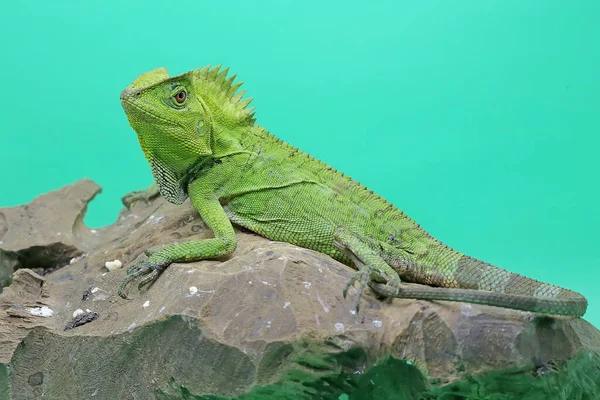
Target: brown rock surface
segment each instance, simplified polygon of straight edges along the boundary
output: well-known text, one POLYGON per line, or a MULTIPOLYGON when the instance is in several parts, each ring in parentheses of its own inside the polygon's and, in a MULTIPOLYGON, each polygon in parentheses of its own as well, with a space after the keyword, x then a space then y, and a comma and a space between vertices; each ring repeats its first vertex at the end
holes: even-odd
POLYGON ((81 222, 87 205, 100 188, 86 180, 39 197, 27 206, 0 209, 0 239, 5 269, 16 269, 12 283, 0 296, 0 399, 226 399, 336 399, 345 393, 351 399, 484 398, 488 395, 504 393, 503 399, 591 399, 600 388, 600 332, 583 319, 540 316, 518 311, 469 304, 398 299, 381 301, 367 290, 358 315, 353 311, 355 291, 345 300, 341 293, 353 270, 324 255, 283 243, 275 242, 238 230, 238 249, 228 259, 171 265, 148 291, 139 292, 133 284, 128 291, 133 300, 123 300, 116 295, 117 284, 125 276, 125 268, 108 273, 104 262, 119 259, 126 267, 143 255, 144 250, 179 241, 212 236, 188 202, 176 207, 161 199, 123 211, 115 224, 93 231, 81 222), (99 318, 65 332, 76 308, 98 313, 99 318), (70 265, 68 260, 78 255, 85 255, 70 265), (22 267, 50 273, 43 276, 22 267))

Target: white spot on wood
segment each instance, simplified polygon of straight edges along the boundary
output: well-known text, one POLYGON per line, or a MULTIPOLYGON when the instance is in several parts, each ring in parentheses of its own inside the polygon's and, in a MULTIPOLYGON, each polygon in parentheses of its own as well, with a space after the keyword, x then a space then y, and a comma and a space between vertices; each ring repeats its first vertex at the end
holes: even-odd
POLYGON ((98 287, 95 287, 90 290, 90 292, 94 295, 92 299, 92 301, 98 301, 105 300, 109 295, 109 293, 103 290, 98 287))
POLYGON ((117 259, 113 261, 109 261, 105 262, 105 266, 109 271, 113 271, 119 269, 123 266, 122 262, 119 260, 117 259))
POLYGON ((480 313, 473 309, 472 305, 468 303, 462 303, 460 307, 461 314, 468 317, 471 317, 476 315, 480 313))
POLYGON ((165 216, 156 217, 158 216, 152 215, 151 215, 146 223, 151 223, 151 222, 156 224, 157 223, 161 221, 164 217, 165 216))
POLYGON ((164 307, 163 305, 159 311, 159 313, 161 313, 165 311, 166 309, 165 305, 164 307))
POLYGON ((192 287, 189 287, 188 291, 190 295, 194 295, 198 292, 198 288, 194 286, 190 286, 192 287))
POLYGON ((378 320, 373 320, 371 324, 372 327, 375 328, 381 328, 382 326, 382 321, 378 320))
POLYGON ((73 312, 72 317, 74 318, 81 314, 82 314, 85 312, 81 309, 77 309, 73 312))
POLYGON ((144 308, 147 308, 150 304, 149 300, 148 302, 147 300, 143 305, 144 308))
POLYGON ((51 317, 54 313, 55 312, 48 307, 46 306, 40 306, 42 307, 37 307, 25 308, 27 312, 35 316, 46 317, 51 317))
POLYGON ((343 332, 345 329, 344 324, 340 323, 336 323, 335 322, 334 327, 337 332, 343 332))
POLYGON ((86 257, 87 257, 88 254, 86 253, 84 253, 80 255, 71 259, 69 262, 69 264, 73 264, 77 262, 86 257))
POLYGON ((305 281, 304 283, 303 281, 304 286, 306 289, 310 289, 312 284, 313 283, 309 282, 305 281))
POLYGON ((287 300, 284 304, 283 308, 285 309, 287 308, 292 304, 288 301, 287 300))
POLYGON ((321 298, 317 290, 317 299, 322 307, 325 313, 329 313, 330 311, 330 310, 323 300, 321 298))
POLYGON ((213 293, 216 291, 212 290, 198 290, 198 293, 213 293))

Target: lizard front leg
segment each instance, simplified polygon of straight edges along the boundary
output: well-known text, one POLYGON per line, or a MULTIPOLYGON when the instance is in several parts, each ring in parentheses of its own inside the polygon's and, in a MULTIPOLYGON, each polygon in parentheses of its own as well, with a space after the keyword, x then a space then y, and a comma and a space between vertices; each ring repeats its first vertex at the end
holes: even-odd
POLYGON ((369 242, 363 239, 358 235, 344 228, 338 228, 334 234, 334 245, 348 256, 353 262, 358 270, 352 277, 344 289, 343 294, 345 298, 350 287, 352 287, 356 281, 360 282, 356 303, 356 310, 358 313, 360 300, 365 288, 370 281, 385 283, 387 287, 399 288, 401 281, 398 275, 382 258, 369 242))
POLYGON ((158 277, 172 262, 187 262, 218 257, 228 254, 234 251, 236 247, 236 240, 233 227, 225 212, 216 197, 204 189, 200 183, 193 182, 188 188, 188 193, 194 206, 198 211, 202 219, 214 234, 214 238, 174 244, 152 253, 146 252, 150 256, 146 259, 141 260, 128 269, 126 278, 120 283, 118 291, 119 296, 126 299, 125 288, 130 282, 140 277, 145 276, 138 285, 139 289, 155 281, 158 277))

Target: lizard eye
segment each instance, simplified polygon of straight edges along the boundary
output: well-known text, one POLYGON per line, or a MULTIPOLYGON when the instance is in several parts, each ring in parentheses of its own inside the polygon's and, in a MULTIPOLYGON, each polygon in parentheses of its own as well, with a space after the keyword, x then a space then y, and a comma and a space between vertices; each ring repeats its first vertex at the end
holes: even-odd
POLYGON ((182 103, 186 100, 187 94, 183 89, 182 91, 178 92, 174 97, 177 103, 181 104, 182 103))

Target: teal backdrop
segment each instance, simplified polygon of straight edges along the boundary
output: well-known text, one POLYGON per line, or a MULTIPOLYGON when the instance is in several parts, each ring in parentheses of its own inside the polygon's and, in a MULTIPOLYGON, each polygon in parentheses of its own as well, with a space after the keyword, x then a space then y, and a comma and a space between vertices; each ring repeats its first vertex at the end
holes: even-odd
POLYGON ((89 176, 105 190, 91 205, 85 221, 94 228, 114 222, 121 207, 120 196, 131 190, 144 188, 153 181, 137 140, 120 107, 119 92, 141 73, 162 66, 177 74, 207 64, 224 64, 239 74, 254 101, 259 123, 284 139, 352 176, 398 206, 435 236, 459 250, 514 271, 582 292, 591 300, 587 319, 600 327, 599 175, 600 171, 600 1, 524 0, 326 1, 303 0, 239 1, 73 0, 51 1, 32 0, 3 3, 0 17, 2 95, 0 99, 0 207, 24 204, 40 194, 89 176))

